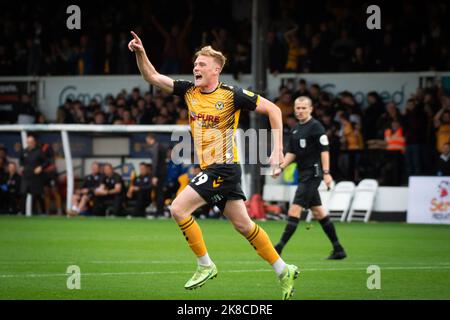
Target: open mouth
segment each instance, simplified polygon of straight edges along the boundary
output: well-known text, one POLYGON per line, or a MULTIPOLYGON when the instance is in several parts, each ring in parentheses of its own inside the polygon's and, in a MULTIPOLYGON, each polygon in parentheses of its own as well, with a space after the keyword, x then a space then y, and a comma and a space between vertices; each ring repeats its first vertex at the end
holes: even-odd
POLYGON ((202 79, 202 75, 193 75, 195 76, 195 80, 201 80, 202 79))

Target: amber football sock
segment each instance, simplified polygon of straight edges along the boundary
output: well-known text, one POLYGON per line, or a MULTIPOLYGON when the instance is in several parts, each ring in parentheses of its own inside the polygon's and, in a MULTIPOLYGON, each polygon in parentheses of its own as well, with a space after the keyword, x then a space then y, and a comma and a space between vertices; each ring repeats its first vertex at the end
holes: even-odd
POLYGON ((271 265, 273 265, 280 257, 274 248, 266 232, 260 227, 256 223, 251 231, 246 237, 250 243, 255 249, 259 255, 271 265))
POLYGON ((191 215, 189 218, 187 218, 180 222, 178 224, 189 245, 191 249, 195 254, 198 258, 206 255, 207 251, 205 243, 203 239, 202 232, 198 224, 191 215))

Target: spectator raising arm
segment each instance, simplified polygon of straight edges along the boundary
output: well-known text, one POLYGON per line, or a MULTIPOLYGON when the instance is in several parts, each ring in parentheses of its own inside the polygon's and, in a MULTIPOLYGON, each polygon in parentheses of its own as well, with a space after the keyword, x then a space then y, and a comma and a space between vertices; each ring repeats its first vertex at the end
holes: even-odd
POLYGON ((132 30, 133 39, 129 42, 128 47, 130 51, 135 52, 137 64, 140 71, 144 79, 151 84, 167 92, 172 93, 174 80, 164 75, 158 73, 147 57, 146 53, 141 40, 132 30))

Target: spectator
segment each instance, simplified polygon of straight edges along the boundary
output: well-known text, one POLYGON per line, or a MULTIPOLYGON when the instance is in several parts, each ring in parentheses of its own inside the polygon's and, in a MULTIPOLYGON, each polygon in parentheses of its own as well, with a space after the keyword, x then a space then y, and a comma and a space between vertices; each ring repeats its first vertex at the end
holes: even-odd
POLYGON ((441 155, 440 155, 436 165, 437 169, 437 175, 440 176, 450 176, 450 143, 446 142, 443 146, 441 155))
POLYGON ((47 159, 47 165, 43 167, 44 190, 44 194, 45 208, 47 214, 50 214, 51 204, 51 200, 53 197, 55 207, 58 215, 62 215, 63 211, 61 195, 58 189, 58 174, 55 159, 55 154, 52 147, 47 143, 43 143, 41 147, 41 151, 47 159))
POLYGON ((395 103, 391 101, 386 104, 386 112, 381 115, 377 122, 377 137, 381 137, 385 135, 384 134, 385 130, 391 127, 392 123, 392 122, 396 121, 402 124, 403 120, 402 115, 400 111, 397 107, 395 103))
POLYGON ((285 72, 295 72, 299 71, 300 66, 299 65, 299 59, 301 52, 300 43, 297 35, 298 27, 297 24, 294 28, 288 31, 284 34, 284 38, 288 48, 286 65, 285 66, 285 72))
POLYGON ((143 162, 142 161, 139 165, 139 176, 132 180, 128 189, 127 198, 135 200, 136 204, 133 211, 133 216, 137 217, 139 216, 144 217, 146 214, 146 208, 151 204, 152 182, 152 177, 150 167, 151 166, 143 162))
POLYGON ((170 147, 167 151, 166 164, 167 162, 167 173, 164 184, 164 198, 171 200, 175 198, 179 185, 178 179, 180 175, 182 175, 185 171, 182 164, 179 163, 175 164, 171 157, 172 149, 170 147))
POLYGON ((39 204, 39 209, 36 209, 36 212, 45 213, 45 208, 44 201, 42 196, 44 192, 44 181, 43 170, 48 164, 48 160, 39 147, 35 136, 30 134, 27 137, 27 148, 24 148, 20 156, 20 163, 23 172, 21 186, 21 193, 22 197, 21 202, 21 212, 26 213, 26 198, 28 194, 31 194, 33 198, 33 202, 39 204))
POLYGON ((284 67, 286 63, 284 57, 286 56, 286 52, 285 48, 282 43, 278 38, 275 31, 270 31, 267 35, 268 57, 268 66, 270 73, 277 74, 284 71, 284 67))
POLYGON ((388 151, 386 155, 386 166, 385 177, 384 182, 386 185, 397 186, 401 184, 402 180, 402 175, 404 167, 404 156, 406 144, 405 139, 401 125, 399 121, 393 121, 390 128, 387 128, 384 133, 385 140, 386 144, 386 150, 388 151))
POLYGON ((348 30, 344 29, 340 31, 340 37, 334 41, 331 47, 331 55, 335 60, 337 64, 337 72, 349 72, 351 69, 351 58, 355 48, 355 41, 351 38, 350 38, 348 30))
POLYGON ((167 152, 165 147, 158 142, 153 134, 149 133, 146 137, 146 142, 149 147, 149 149, 151 156, 151 162, 154 173, 152 179, 152 184, 155 188, 157 210, 155 214, 156 217, 161 217, 164 213, 164 183, 167 172, 166 158, 167 152))
POLYGON ((95 195, 95 191, 100 185, 103 180, 103 176, 101 172, 99 164, 96 162, 91 163, 91 173, 85 177, 80 189, 75 190, 75 192, 72 198, 72 203, 71 212, 69 212, 69 216, 74 216, 80 214, 88 214, 91 207, 91 203, 94 199, 95 195))
POLYGON ((6 162, 6 158, 0 158, 0 214, 5 211, 4 205, 3 205, 6 198, 7 190, 7 183, 6 185, 7 179, 6 162))
POLYGON ((130 125, 136 124, 136 121, 132 118, 130 110, 126 109, 125 109, 122 116, 123 124, 130 125))
POLYGON ((367 97, 368 105, 364 112, 362 121, 363 135, 365 140, 369 140, 373 139, 382 138, 382 137, 377 136, 377 124, 378 120, 382 115, 385 111, 385 108, 380 96, 375 92, 369 92, 367 97))
POLYGON ((423 173, 423 166, 425 154, 424 153, 424 147, 426 139, 425 135, 426 133, 426 124, 423 119, 426 119, 426 114, 419 104, 417 104, 415 99, 408 99, 404 112, 404 130, 406 141, 406 150, 405 157, 408 176, 419 175, 423 173))
POLYGON ((80 38, 80 43, 79 47, 75 47, 73 59, 76 63, 75 68, 75 75, 88 75, 93 73, 93 51, 89 44, 89 37, 86 35, 82 35, 80 38))
POLYGON ((300 79, 298 84, 298 88, 297 91, 294 92, 293 97, 294 102, 295 100, 295 99, 301 96, 305 96, 309 97, 310 95, 309 90, 308 92, 306 80, 302 79, 300 79))
POLYGON ((292 114, 293 110, 294 102, 293 102, 291 94, 287 88, 283 88, 279 91, 281 91, 280 97, 278 99, 275 103, 280 109, 282 113, 283 124, 286 123, 286 122, 288 115, 292 114))
POLYGON ((180 28, 177 24, 172 26, 169 33, 154 16, 150 17, 153 24, 163 37, 164 39, 163 54, 164 60, 160 69, 162 74, 179 74, 183 69, 183 62, 189 54, 186 50, 187 45, 186 44, 187 36, 189 33, 193 18, 192 10, 180 32, 180 28))
POLYGON ((361 72, 368 71, 368 64, 365 55, 364 49, 360 46, 359 46, 355 49, 354 54, 351 59, 351 66, 350 71, 355 72, 361 72))
POLYGON ((104 175, 99 187, 95 191, 95 195, 93 207, 93 215, 106 215, 110 205, 112 208, 111 214, 115 216, 121 215, 124 201, 125 188, 124 183, 122 178, 119 174, 115 173, 111 164, 110 163, 106 163, 103 165, 104 175))
POLYGON ((32 104, 30 95, 28 94, 23 94, 21 97, 21 102, 18 106, 17 115, 18 115, 17 119, 17 123, 20 124, 31 124, 35 122, 37 108, 32 104))
POLYGON ((106 124, 106 118, 104 113, 100 111, 97 111, 94 115, 94 124, 98 125, 102 125, 106 124))
POLYGON ((398 151, 402 154, 406 153, 405 152, 406 146, 405 138, 403 132, 403 130, 399 121, 394 120, 389 128, 385 129, 384 133, 384 137, 386 144, 386 149, 389 151, 398 151))
POLYGON ((132 69, 134 66, 132 67, 131 56, 127 47, 127 45, 129 41, 128 37, 128 33, 122 32, 120 32, 119 37, 118 49, 117 62, 117 73, 120 74, 131 74, 132 69))
POLYGON ((323 42, 322 38, 322 34, 318 33, 312 37, 311 48, 311 56, 310 54, 311 62, 311 72, 325 72, 330 71, 330 58, 329 51, 327 45, 323 42))
POLYGON ((114 41, 114 37, 112 33, 107 33, 104 38, 104 42, 100 51, 99 65, 100 69, 97 73, 104 74, 116 74, 116 68, 118 64, 117 61, 117 57, 116 46, 114 41))
POLYGON ((187 109, 183 108, 179 110, 179 116, 176 122, 177 125, 187 125, 189 124, 188 111, 187 109))
POLYGON ((7 163, 8 161, 7 152, 6 148, 0 145, 0 159, 3 159, 4 163, 7 163))
POLYGON ((21 178, 17 171, 17 167, 15 162, 9 162, 7 168, 7 173, 4 179, 0 178, 1 182, 0 183, 0 200, 1 212, 5 212, 9 214, 18 214, 18 206, 20 202, 20 192, 21 178))
POLYGON ((178 179, 179 187, 176 194, 177 195, 186 187, 193 178, 201 172, 201 170, 200 165, 196 164, 192 164, 185 170, 186 172, 179 176, 178 179))
POLYGON ((444 145, 450 141, 450 104, 447 98, 445 103, 442 107, 436 114, 434 117, 434 125, 436 129, 436 148, 439 153, 443 153, 443 149, 444 145))

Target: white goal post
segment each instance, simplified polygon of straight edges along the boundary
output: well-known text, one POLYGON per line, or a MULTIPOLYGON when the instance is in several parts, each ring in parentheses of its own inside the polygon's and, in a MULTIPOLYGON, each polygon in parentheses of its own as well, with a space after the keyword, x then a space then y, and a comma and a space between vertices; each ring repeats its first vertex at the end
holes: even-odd
MULTIPOLYGON (((90 124, 86 125, 78 124, 32 124, 24 125, 14 124, 12 125, 0 125, 0 132, 19 132, 21 135, 22 148, 26 148, 26 142, 27 132, 61 132, 61 138, 66 166, 67 178, 66 211, 71 209, 71 200, 74 190, 74 170, 72 162, 69 132, 80 133, 80 132, 89 133, 143 133, 147 132, 156 133, 190 132, 190 125, 96 125, 90 124)), ((240 129, 236 133, 236 141, 240 159, 244 159, 242 147, 242 139, 240 129)), ((247 196, 249 192, 245 172, 243 164, 241 162, 242 174, 242 187, 247 196)), ((31 216, 31 210, 32 200, 31 195, 27 195, 26 206, 26 216, 31 216)))

